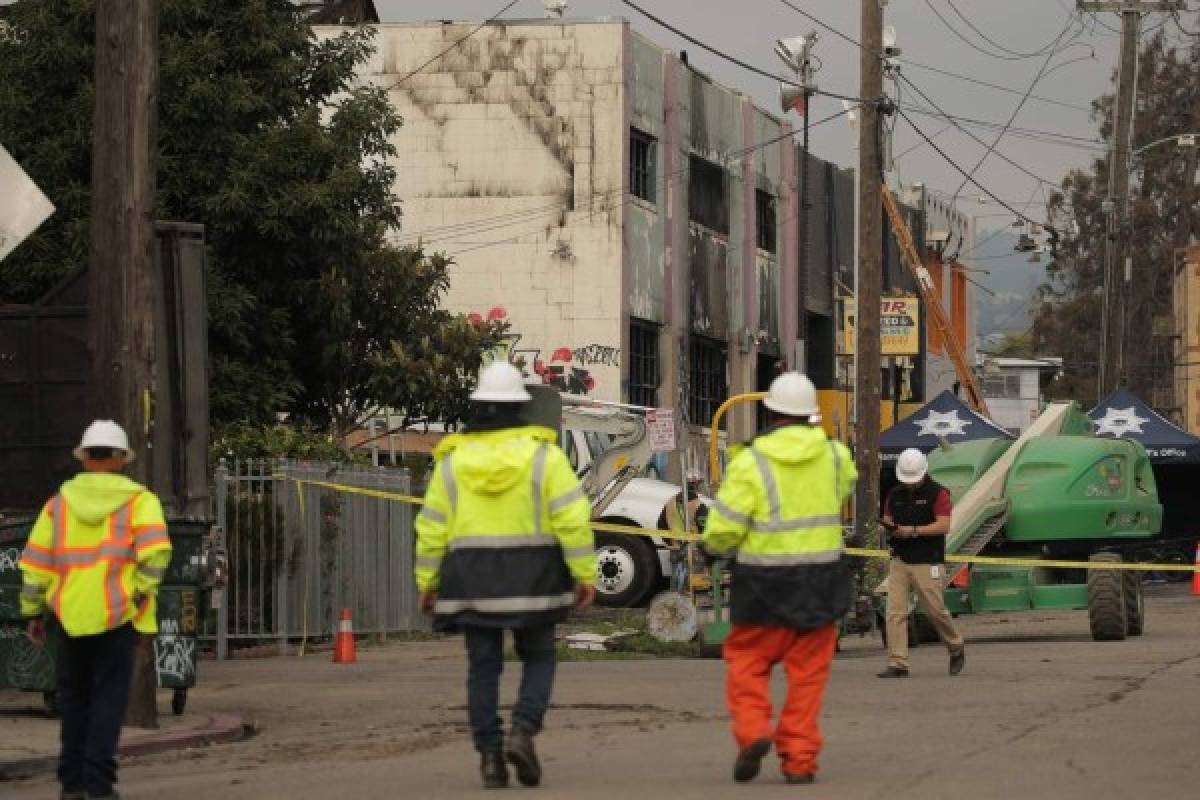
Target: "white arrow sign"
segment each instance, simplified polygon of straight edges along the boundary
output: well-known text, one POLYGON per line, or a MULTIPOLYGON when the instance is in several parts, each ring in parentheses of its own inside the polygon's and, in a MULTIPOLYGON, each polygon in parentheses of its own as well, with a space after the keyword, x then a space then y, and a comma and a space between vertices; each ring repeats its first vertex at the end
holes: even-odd
POLYGON ((6 257, 56 210, 53 205, 10 155, 4 147, 0 145, 0 229, 0 261, 6 257))

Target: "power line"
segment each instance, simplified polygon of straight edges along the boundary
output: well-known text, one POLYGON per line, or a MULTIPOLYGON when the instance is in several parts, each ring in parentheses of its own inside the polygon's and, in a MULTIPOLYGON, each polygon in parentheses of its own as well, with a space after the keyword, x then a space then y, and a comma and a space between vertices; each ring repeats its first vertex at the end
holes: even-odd
MULTIPOLYGON (((947 4, 953 12, 957 16, 979 37, 1001 51, 1022 58, 1032 58, 1044 54, 1048 49, 1053 47, 1053 42, 1048 43, 1036 51, 1028 53, 1011 49, 990 38, 985 32, 981 30, 966 16, 959 10, 952 0, 946 0, 947 4)), ((1067 11, 1069 17, 1073 16, 1075 12, 1067 11)))
POLYGON ((810 93, 857 103, 861 102, 860 98, 825 91, 809 87, 786 79, 750 64, 728 54, 692 36, 642 8, 631 0, 621 0, 624 4, 648 19, 692 44, 718 57, 757 75, 804 89, 810 93))
MULTIPOLYGON (((904 109, 917 113, 939 117, 946 120, 976 126, 997 129, 1005 127, 1002 122, 991 120, 983 120, 946 112, 932 101, 905 76, 901 74, 901 78, 933 107, 932 109, 914 105, 900 104, 904 109)), ((1107 149, 1106 144, 1103 140, 1061 132, 1041 129, 1010 126, 1008 131, 1012 134, 1025 134, 1031 137, 1039 137, 1046 141, 1060 139, 1066 144, 1089 149, 1107 149)))
MULTIPOLYGON (((1009 118, 1004 127, 997 135, 994 140, 975 165, 956 191, 955 196, 965 187, 967 182, 994 151, 1028 100, 1031 93, 1045 73, 1054 55, 1054 50, 1044 60, 1041 67, 1009 118)), ((1075 17, 1071 16, 1059 34, 1055 44, 1063 38, 1075 21, 1075 17)))
MULTIPOLYGON (((939 67, 907 59, 901 57, 900 63, 977 85, 1012 94, 1021 95, 1022 91, 1014 88, 986 81, 939 67)), ((856 47, 861 48, 861 44, 855 39, 787 0, 780 0, 781 3, 822 28, 856 47)), ((1089 107, 1034 94, 1029 94, 1030 99, 1052 105, 1071 109, 1091 114, 1093 110, 1089 107)))
MULTIPOLYGON (((1030 54, 1016 53, 1015 51, 1007 50, 1012 55, 994 53, 980 47, 966 37, 945 18, 929 0, 924 0, 925 4, 944 26, 959 39, 976 51, 993 58, 1009 61, 1019 61, 1045 54, 1048 48, 1052 55, 1072 45, 1059 49, 1052 49, 1061 40, 1061 36, 1049 45, 1045 46, 1035 53, 1030 54)), ((952 2, 946 0, 950 6, 968 25, 973 30, 988 42, 993 42, 984 35, 954 7, 952 2)), ((1003 46, 995 45, 1002 50, 1006 50, 1003 46)))
POLYGON ((489 18, 418 67, 392 83, 387 89, 395 88, 460 46, 464 42, 480 30, 497 19, 517 4, 518 0, 512 0, 489 18))

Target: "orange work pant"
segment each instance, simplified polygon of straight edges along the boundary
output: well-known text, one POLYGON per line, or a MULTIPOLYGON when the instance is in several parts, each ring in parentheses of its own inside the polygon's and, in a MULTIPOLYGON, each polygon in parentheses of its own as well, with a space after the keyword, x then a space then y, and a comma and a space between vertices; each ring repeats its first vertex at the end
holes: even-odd
POLYGON ((773 739, 786 773, 816 773, 817 759, 823 741, 817 724, 837 640, 836 625, 832 625, 806 630, 774 626, 734 625, 724 643, 723 655, 728 667, 726 686, 727 701, 733 721, 733 732, 740 751, 762 737, 773 739), (772 732, 772 708, 768 694, 772 668, 781 661, 788 677, 788 691, 778 724, 772 732))

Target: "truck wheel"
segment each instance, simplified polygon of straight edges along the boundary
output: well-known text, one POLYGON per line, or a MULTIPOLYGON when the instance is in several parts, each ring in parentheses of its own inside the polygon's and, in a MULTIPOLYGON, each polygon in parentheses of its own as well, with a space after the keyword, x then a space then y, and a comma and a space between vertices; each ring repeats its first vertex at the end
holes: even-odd
POLYGON ((1124 578, 1120 570, 1104 569, 1102 565, 1122 562, 1120 555, 1113 553, 1095 553, 1088 558, 1089 562, 1097 564, 1099 568, 1088 568, 1087 577, 1088 614, 1091 632, 1095 641, 1117 641, 1126 639, 1127 627, 1127 612, 1124 588, 1124 578))
MULTIPOLYGON (((657 585, 661 570, 654 545, 648 540, 639 537, 601 532, 596 535, 597 575, 597 603, 607 607, 631 607, 637 605, 657 585)), ((615 524, 634 525, 624 520, 604 520, 615 524)))
POLYGON ((926 615, 914 611, 910 618, 910 646, 915 643, 924 644, 937 643, 941 641, 939 634, 933 624, 926 615))
POLYGON ((1143 634, 1145 614, 1142 574, 1131 570, 1124 573, 1124 585, 1127 632, 1129 636, 1139 636, 1143 634))

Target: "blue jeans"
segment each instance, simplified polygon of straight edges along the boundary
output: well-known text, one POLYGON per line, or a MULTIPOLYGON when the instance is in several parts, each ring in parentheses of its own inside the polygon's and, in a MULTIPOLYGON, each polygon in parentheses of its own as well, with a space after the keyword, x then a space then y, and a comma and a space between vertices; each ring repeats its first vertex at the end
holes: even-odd
POLYGON ((61 714, 61 751, 57 775, 65 792, 86 792, 90 798, 112 795, 117 769, 115 757, 130 688, 137 635, 130 623, 101 634, 75 637, 66 635, 60 626, 54 623, 60 642, 57 664, 57 682, 58 702, 61 714))
MULTIPOLYGON (((475 747, 480 753, 498 751, 503 745, 503 727, 499 714, 499 679, 503 669, 503 629, 477 626, 464 626, 463 630, 468 657, 468 716, 475 747)), ((512 726, 534 736, 541 731, 544 717, 550 701, 556 665, 554 625, 513 629, 516 651, 524 665, 517 700, 513 707, 512 726)))

